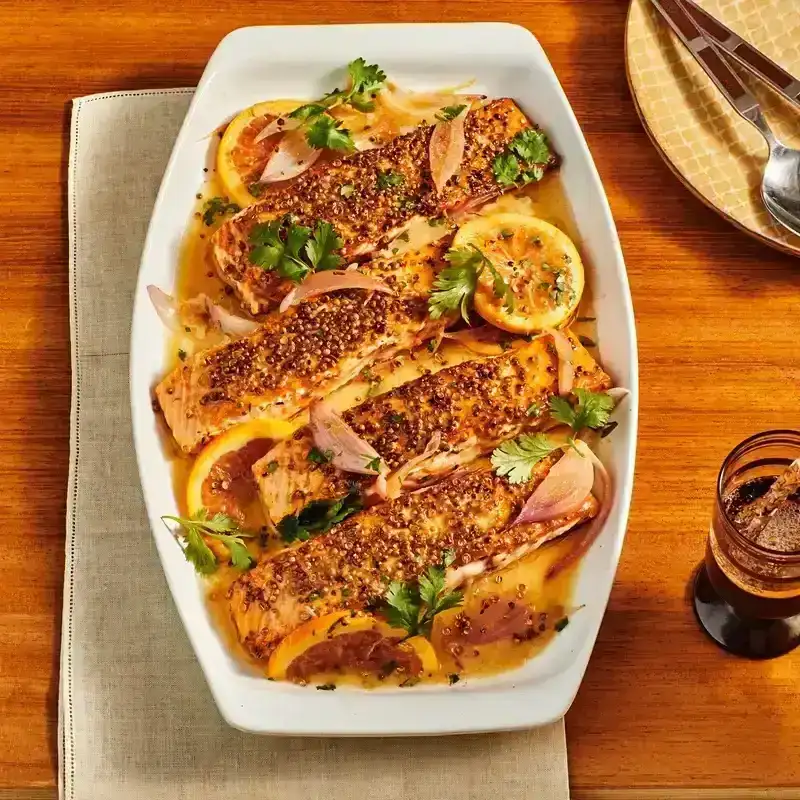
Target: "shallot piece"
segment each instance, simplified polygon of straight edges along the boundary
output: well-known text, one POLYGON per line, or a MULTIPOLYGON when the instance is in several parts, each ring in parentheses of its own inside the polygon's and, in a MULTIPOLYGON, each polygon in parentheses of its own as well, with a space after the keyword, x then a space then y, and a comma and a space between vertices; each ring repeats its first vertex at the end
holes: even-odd
POLYGON ((435 115, 444 107, 461 104, 469 105, 480 95, 462 95, 451 93, 431 93, 406 91, 390 83, 381 92, 380 101, 387 109, 398 116, 405 117, 408 122, 419 124, 425 122, 431 122, 435 119, 435 115))
POLYGON ((224 333, 236 336, 243 336, 251 333, 259 327, 259 323, 255 321, 238 316, 228 311, 220 305, 216 304, 207 297, 205 297, 206 307, 210 318, 215 324, 219 326, 224 333))
POLYGON ((175 332, 181 330, 181 325, 178 307, 173 297, 156 286, 151 284, 147 286, 148 295, 157 314, 164 325, 169 329, 175 332))
POLYGON ((282 301, 279 307, 281 313, 305 299, 334 291, 348 289, 360 289, 385 293, 393 293, 391 288, 384 282, 349 268, 345 270, 328 270, 312 274, 287 294, 282 301))
POLYGON ((465 148, 465 134, 464 130, 465 116, 464 110, 451 120, 438 122, 435 127, 430 140, 429 149, 429 154, 431 173, 437 192, 441 192, 448 181, 458 173, 463 159, 465 148))
POLYGON ((258 181, 267 184, 292 179, 307 171, 320 157, 322 150, 314 147, 308 143, 304 130, 293 130, 283 135, 278 146, 267 163, 258 181))
POLYGON ((258 143, 271 136, 281 133, 296 130, 302 124, 302 120, 289 117, 278 117, 272 121, 260 131, 254 139, 254 143, 258 143))
POLYGON ((359 437, 342 418, 340 414, 324 401, 320 401, 311 405, 309 421, 315 446, 324 453, 332 453, 331 463, 343 471, 366 475, 385 476, 387 468, 379 453, 368 443, 359 437), (375 463, 379 464, 377 468, 371 465, 375 463))
POLYGON ((575 374, 575 369, 573 361, 574 353, 570 340, 563 332, 553 329, 546 329, 543 331, 553 337, 559 361, 558 384, 558 388, 560 396, 566 396, 571 392, 574 384, 575 374))
POLYGON ((551 579, 582 557, 589 549, 601 532, 610 512, 612 505, 612 480, 603 463, 585 443, 578 441, 576 443, 591 461, 594 469, 594 483, 592 487, 592 493, 597 499, 600 504, 598 514, 589 523, 588 527, 576 545, 568 553, 551 565, 546 574, 546 579, 551 579))
POLYGON ((386 499, 394 499, 400 496, 404 487, 405 481, 408 476, 417 466, 430 458, 437 453, 441 444, 441 431, 436 431, 431 437, 422 453, 410 459, 391 473, 386 480, 386 499))
POLYGON ((548 521, 574 512, 581 506, 591 492, 594 480, 594 470, 592 460, 588 454, 594 455, 584 442, 575 441, 570 449, 566 451, 535 490, 512 525, 548 521))

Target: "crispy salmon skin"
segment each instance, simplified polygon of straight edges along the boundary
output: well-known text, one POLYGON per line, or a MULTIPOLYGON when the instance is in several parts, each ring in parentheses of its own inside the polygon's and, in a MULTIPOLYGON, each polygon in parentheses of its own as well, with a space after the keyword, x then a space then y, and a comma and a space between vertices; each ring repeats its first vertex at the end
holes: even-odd
POLYGON ((495 181, 492 168, 493 160, 517 134, 531 126, 519 107, 511 99, 497 99, 468 112, 465 122, 466 143, 460 171, 438 193, 432 183, 428 152, 433 126, 423 126, 380 147, 330 162, 310 170, 290 185, 276 190, 223 224, 212 237, 212 252, 219 276, 233 288, 245 308, 256 315, 268 312, 277 306, 292 287, 292 283, 249 262, 249 238, 253 225, 290 214, 297 223, 313 227, 319 219, 331 223, 343 242, 342 255, 350 259, 368 254, 390 238, 415 217, 435 217, 472 201, 491 198, 505 189, 495 181))
POLYGON ((403 496, 350 517, 328 533, 264 559, 232 585, 228 594, 231 615, 241 642, 255 658, 267 658, 282 639, 307 620, 340 609, 365 609, 381 601, 389 581, 414 581, 429 565, 440 563, 446 550, 452 550, 456 556, 447 583, 457 586, 466 575, 496 569, 597 514, 600 505, 591 494, 576 511, 554 520, 509 526, 525 502, 560 456, 550 455, 534 466, 530 481, 515 486, 493 473, 487 461, 476 462, 468 473, 447 479, 428 489, 403 496))
MULTIPOLYGON (((550 337, 543 337, 496 356, 469 361, 420 378, 367 401, 344 414, 345 422, 365 441, 373 447, 391 471, 424 454, 434 436, 440 444, 407 475, 403 485, 391 489, 412 489, 465 465, 523 431, 538 430, 548 419, 546 412, 549 399, 557 390, 558 357, 550 337)), ((344 497, 357 485, 364 495, 375 478, 347 473, 330 464, 309 459, 315 442, 308 426, 273 448, 252 467, 264 510, 275 524, 288 515, 297 515, 309 502, 344 497)), ((610 388, 611 380, 573 335, 569 338, 575 351, 576 387, 597 392, 610 388)))
POLYGON ((393 290, 391 294, 352 289, 334 292, 303 302, 283 313, 272 313, 256 331, 237 340, 205 350, 182 362, 156 388, 156 397, 174 437, 183 451, 191 454, 210 438, 239 423, 260 416, 289 419, 318 398, 324 397, 353 378, 369 364, 408 349, 443 331, 450 319, 432 320, 426 306, 436 272, 446 247, 441 241, 418 252, 372 261, 363 271, 381 279, 393 290))

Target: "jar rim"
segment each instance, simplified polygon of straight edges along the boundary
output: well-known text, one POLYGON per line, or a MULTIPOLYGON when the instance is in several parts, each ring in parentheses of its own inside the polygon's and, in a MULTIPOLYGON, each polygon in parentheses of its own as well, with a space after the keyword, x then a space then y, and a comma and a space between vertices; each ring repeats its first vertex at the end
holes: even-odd
POLYGON ((742 441, 731 450, 722 463, 717 479, 716 498, 718 508, 728 530, 727 532, 739 546, 776 561, 792 563, 800 562, 800 550, 787 551, 770 548, 756 543, 741 534, 730 517, 723 501, 724 481, 726 470, 734 460, 749 450, 756 444, 762 443, 766 444, 765 440, 769 438, 790 437, 796 439, 798 450, 798 458, 800 458, 800 430, 788 429, 771 429, 754 434, 742 441))

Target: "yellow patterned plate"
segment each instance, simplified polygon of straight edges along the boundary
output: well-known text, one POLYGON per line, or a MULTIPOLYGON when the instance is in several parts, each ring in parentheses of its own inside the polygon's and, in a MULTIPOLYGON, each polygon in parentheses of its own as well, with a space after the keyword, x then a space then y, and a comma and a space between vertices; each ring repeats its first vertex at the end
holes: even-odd
MULTIPOLYGON (((800 256, 800 239, 774 223, 762 205, 759 193, 762 170, 769 152, 761 135, 734 112, 702 69, 663 22, 649 0, 631 0, 626 32, 626 58, 629 81, 638 111, 648 133, 671 168, 697 196, 737 226, 774 247, 800 256)), ((699 5, 800 79, 800 2, 796 0, 697 0, 699 5)), ((774 91, 739 67, 735 67, 761 104, 767 118, 776 135, 789 146, 800 147, 800 112, 774 91)))

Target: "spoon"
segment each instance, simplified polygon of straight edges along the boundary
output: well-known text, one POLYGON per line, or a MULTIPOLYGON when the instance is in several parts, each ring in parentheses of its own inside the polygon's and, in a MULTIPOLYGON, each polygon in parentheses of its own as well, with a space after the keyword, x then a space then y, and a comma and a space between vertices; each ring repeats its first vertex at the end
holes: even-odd
POLYGON ((769 157, 763 173, 760 193, 765 207, 774 220, 795 235, 800 236, 800 150, 788 148, 776 138, 764 117, 758 102, 738 77, 718 48, 704 34, 687 12, 679 0, 650 0, 666 21, 738 114, 757 129, 765 139, 769 148, 769 157))

